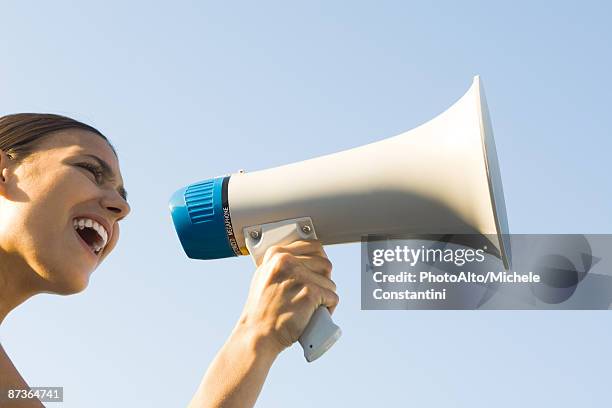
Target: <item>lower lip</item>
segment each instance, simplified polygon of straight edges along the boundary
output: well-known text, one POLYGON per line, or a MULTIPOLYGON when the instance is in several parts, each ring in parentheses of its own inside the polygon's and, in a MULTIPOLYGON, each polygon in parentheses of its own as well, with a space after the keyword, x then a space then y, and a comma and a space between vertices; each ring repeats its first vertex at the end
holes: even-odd
POLYGON ((90 254, 95 258, 98 259, 98 256, 92 249, 82 238, 75 229, 74 232, 81 244, 87 251, 90 254))

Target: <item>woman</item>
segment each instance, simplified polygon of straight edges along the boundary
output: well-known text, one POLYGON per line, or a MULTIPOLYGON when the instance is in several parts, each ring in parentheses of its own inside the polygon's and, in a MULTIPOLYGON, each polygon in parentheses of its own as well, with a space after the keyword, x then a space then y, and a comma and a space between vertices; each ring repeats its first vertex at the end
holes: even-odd
MULTIPOLYGON (((63 116, 27 113, 0 117, 0 323, 10 311, 35 294, 47 292, 67 295, 79 292, 86 288, 90 275, 115 247, 119 238, 119 224, 130 212, 115 150, 105 136, 93 127, 63 116)), ((248 407, 254 404, 269 370, 277 355, 297 340, 315 310, 325 304, 332 312, 338 301, 334 283, 330 280, 331 264, 319 242, 299 241, 286 246, 270 248, 254 273, 248 297, 239 321, 208 369, 191 403, 190 407, 248 407)), ((39 400, 6 401, 7 390, 27 389, 27 385, 0 346, 0 385, 2 406, 41 407, 39 400)))

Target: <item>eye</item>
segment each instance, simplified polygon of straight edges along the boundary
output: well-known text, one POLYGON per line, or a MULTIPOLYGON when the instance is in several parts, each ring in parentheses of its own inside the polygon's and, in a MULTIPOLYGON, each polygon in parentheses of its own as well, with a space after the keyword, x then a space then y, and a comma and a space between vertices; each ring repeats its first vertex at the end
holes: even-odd
POLYGON ((84 163, 79 163, 78 166, 83 168, 87 170, 93 175, 96 182, 96 183, 100 184, 103 180, 103 172, 100 166, 91 163, 83 162, 84 163))

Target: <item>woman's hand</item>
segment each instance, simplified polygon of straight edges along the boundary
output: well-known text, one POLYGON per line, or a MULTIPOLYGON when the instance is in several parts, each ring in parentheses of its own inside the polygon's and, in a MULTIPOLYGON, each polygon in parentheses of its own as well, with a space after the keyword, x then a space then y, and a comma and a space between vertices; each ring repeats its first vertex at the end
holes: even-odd
POLYGON ((320 305, 326 305, 332 313, 338 302, 335 285, 330 278, 332 266, 319 241, 297 241, 285 246, 275 246, 268 249, 253 276, 247 301, 236 327, 211 364, 189 406, 212 408, 244 408, 253 406, 273 362, 279 353, 298 339, 314 313, 320 305))
POLYGON ((332 265, 319 241, 296 241, 285 246, 272 246, 266 252, 252 279, 249 294, 238 325, 243 327, 257 338, 262 348, 277 354, 292 344, 299 338, 313 314, 319 306, 326 305, 332 314, 338 302, 335 285, 331 278, 332 265))

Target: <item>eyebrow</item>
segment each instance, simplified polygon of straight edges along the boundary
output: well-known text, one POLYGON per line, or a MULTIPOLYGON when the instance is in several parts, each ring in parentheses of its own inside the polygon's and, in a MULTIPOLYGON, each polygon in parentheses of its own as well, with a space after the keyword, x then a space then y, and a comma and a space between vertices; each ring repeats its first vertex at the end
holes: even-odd
MULTIPOLYGON (((85 154, 82 156, 88 157, 96 161, 102 169, 103 175, 106 180, 113 181, 115 180, 115 176, 113 171, 107 162, 94 155, 90 154, 85 154)), ((121 185, 117 189, 122 198, 127 201, 127 192, 125 188, 121 185)))

